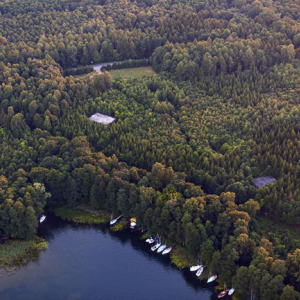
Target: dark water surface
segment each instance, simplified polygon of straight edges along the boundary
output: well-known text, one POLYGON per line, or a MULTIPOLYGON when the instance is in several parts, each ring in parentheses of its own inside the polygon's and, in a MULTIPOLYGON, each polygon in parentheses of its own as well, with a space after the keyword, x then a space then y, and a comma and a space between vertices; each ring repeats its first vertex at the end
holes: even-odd
POLYGON ((217 293, 212 287, 196 279, 195 274, 185 270, 181 271, 172 266, 168 257, 149 251, 150 246, 139 239, 138 235, 129 231, 114 233, 110 231, 107 226, 84 226, 71 224, 49 214, 46 220, 39 229, 39 235, 46 238, 49 242, 49 249, 40 253, 39 258, 18 269, 11 275, 3 273, 0 278, 0 300, 17 300, 21 299, 28 300, 75 300, 79 299, 90 300, 94 299, 117 300, 200 300, 217 299, 217 293))

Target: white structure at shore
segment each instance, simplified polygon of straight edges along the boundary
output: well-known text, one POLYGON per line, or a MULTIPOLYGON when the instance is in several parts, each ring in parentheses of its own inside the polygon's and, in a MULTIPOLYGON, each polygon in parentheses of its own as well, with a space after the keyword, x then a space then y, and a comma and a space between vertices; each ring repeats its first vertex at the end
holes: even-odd
POLYGON ((104 124, 104 125, 108 125, 116 121, 116 118, 111 117, 100 113, 96 113, 94 114, 90 117, 88 119, 97 123, 104 124))

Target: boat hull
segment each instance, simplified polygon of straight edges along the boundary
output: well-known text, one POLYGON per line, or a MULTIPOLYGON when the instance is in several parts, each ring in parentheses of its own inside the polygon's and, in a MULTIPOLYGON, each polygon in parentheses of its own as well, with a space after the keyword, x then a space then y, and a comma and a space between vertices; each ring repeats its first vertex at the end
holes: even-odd
POLYGON ((170 248, 165 249, 162 253, 162 255, 164 255, 170 253, 172 250, 171 246, 170 248))
POLYGON ((155 251, 159 248, 161 244, 157 244, 151 247, 151 251, 155 251))
POLYGON ((196 276, 200 276, 203 272, 204 268, 202 267, 200 267, 196 273, 196 276))
POLYGON ((42 215, 39 220, 39 223, 41 223, 45 221, 46 217, 46 215, 42 215))
POLYGON ((222 298, 227 295, 228 291, 226 290, 222 292, 218 295, 218 298, 222 298))
POLYGON ((114 219, 110 221, 110 225, 114 225, 117 221, 117 219, 114 219))
POLYGON ((196 265, 198 266, 194 266, 190 267, 190 271, 192 272, 196 271, 200 268, 201 268, 202 265, 196 265))
POLYGON ((163 251, 164 249, 165 251, 166 245, 163 245, 159 247, 157 251, 159 253, 163 251))
POLYGON ((210 276, 212 277, 208 278, 207 283, 210 283, 216 280, 217 279, 217 275, 213 275, 215 276, 210 276))
POLYGON ((235 292, 235 289, 233 288, 231 288, 228 293, 229 297, 230 296, 235 292))

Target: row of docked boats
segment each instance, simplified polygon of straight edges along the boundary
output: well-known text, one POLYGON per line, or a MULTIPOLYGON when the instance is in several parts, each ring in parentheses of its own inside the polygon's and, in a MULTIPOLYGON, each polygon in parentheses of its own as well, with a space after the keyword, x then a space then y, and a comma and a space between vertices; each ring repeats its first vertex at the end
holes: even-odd
MULTIPOLYGON (((196 276, 200 276, 203 272, 206 266, 201 264, 200 264, 190 267, 190 271, 193 272, 197 271, 196 272, 196 276)), ((228 290, 226 286, 225 284, 224 289, 218 296, 218 298, 222 298, 227 295, 232 296, 235 291, 235 290, 232 286, 232 288, 228 290)), ((207 283, 210 283, 216 280, 218 276, 216 275, 212 275, 210 272, 208 279, 207 278, 207 283)))
POLYGON ((162 255, 169 254, 172 250, 172 246, 168 247, 166 244, 162 244, 161 239, 158 237, 154 238, 150 237, 146 240, 147 243, 152 244, 155 242, 157 243, 151 247, 151 251, 156 251, 157 249, 157 253, 162 253, 162 255))

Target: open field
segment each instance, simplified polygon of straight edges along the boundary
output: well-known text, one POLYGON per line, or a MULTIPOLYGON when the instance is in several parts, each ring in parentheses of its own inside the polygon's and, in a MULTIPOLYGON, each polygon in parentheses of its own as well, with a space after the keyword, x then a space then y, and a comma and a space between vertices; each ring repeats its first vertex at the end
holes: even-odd
POLYGON ((114 70, 110 70, 109 72, 113 80, 121 78, 122 79, 127 79, 139 77, 144 76, 149 76, 155 74, 156 74, 150 65, 146 67, 130 68, 118 69, 114 70))

